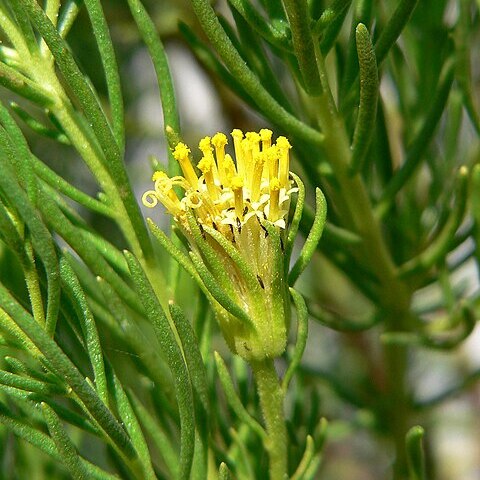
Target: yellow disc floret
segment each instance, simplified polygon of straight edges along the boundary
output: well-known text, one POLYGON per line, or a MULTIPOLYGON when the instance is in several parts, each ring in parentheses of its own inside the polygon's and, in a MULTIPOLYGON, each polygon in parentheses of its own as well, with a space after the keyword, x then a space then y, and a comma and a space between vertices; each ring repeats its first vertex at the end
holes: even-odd
POLYGON ((231 179, 231 188, 234 194, 234 203, 235 211, 237 216, 241 221, 243 218, 243 212, 244 208, 243 197, 243 181, 241 177, 237 175, 231 179))
POLYGON ((289 172, 289 151, 291 147, 290 143, 286 137, 280 136, 276 142, 279 158, 279 180, 283 188, 287 185, 287 181, 289 172))
POLYGON ((179 163, 185 178, 193 188, 197 188, 198 178, 189 159, 190 149, 182 142, 178 143, 173 152, 173 156, 179 163))
POLYGON ((269 211, 268 220, 272 222, 272 223, 278 221, 279 207, 279 202, 280 182, 278 178, 275 177, 270 180, 269 191, 270 189, 270 194, 269 211))
POLYGON ((267 129, 261 129, 259 133, 260 133, 260 137, 262 142, 262 151, 264 151, 271 147, 271 140, 273 132, 271 130, 267 129))
POLYGON ((223 184, 225 183, 225 168, 224 164, 225 154, 225 147, 228 143, 226 135, 222 133, 216 133, 212 139, 212 143, 215 148, 215 154, 217 162, 220 183, 223 184))
POLYGON ((173 156, 179 163, 184 176, 169 177, 166 173, 158 171, 153 174, 154 187, 143 195, 142 202, 148 207, 154 207, 160 202, 182 227, 189 230, 185 212, 190 209, 194 211, 198 222, 214 228, 231 240, 235 238, 232 229, 237 229, 239 234, 241 227, 256 218, 270 222, 278 228, 286 228, 288 207, 292 190, 292 182, 289 177, 289 152, 291 145, 285 137, 279 137, 274 142, 271 130, 263 129, 258 132, 243 132, 235 128, 232 133, 234 156, 226 152, 227 138, 223 133, 217 133, 212 137, 206 136, 199 141, 199 148, 203 155, 197 166, 201 174, 200 178, 191 161, 191 152, 188 146, 179 142, 173 151, 173 156))
POLYGON ((214 161, 212 155, 207 157, 203 157, 200 161, 197 166, 199 170, 203 173, 208 192, 214 201, 218 199, 219 192, 218 188, 215 184, 214 165, 214 161))

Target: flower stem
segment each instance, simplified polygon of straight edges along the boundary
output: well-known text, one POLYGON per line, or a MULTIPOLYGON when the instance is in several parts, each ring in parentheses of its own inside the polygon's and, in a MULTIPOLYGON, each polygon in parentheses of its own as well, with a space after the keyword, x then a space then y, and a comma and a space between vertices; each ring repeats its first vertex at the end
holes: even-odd
POLYGON ((282 480, 287 477, 287 433, 284 412, 284 395, 273 361, 269 359, 257 362, 253 361, 250 363, 259 394, 260 403, 266 426, 267 432, 266 448, 269 456, 269 471, 271 480, 282 480))

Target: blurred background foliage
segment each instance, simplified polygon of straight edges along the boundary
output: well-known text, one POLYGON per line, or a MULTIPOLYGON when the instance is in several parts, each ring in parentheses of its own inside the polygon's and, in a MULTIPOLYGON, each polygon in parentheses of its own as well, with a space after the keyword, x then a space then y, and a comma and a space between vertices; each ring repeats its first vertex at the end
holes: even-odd
MULTIPOLYGON (((321 33, 320 49, 325 58, 325 71, 347 135, 353 139, 358 114, 359 90, 355 29, 359 21, 366 25, 376 43, 399 7, 414 11, 382 56, 378 102, 370 144, 360 173, 400 282, 410 292, 408 313, 389 310, 383 296, 390 286, 381 287, 369 262, 378 252, 358 247, 359 239, 340 204, 342 198, 356 198, 338 183, 330 152, 285 129, 287 123, 265 108, 213 47, 189 1, 143 1, 166 48, 176 91, 183 139, 192 145, 202 136, 236 128, 255 130, 268 126, 292 139, 295 172, 302 173, 311 205, 315 186, 322 185, 329 202, 329 223, 317 254, 297 286, 307 299, 310 315, 310 331, 303 361, 286 401, 292 471, 301 459, 308 433, 314 437, 319 468, 313 479, 439 479, 474 480, 480 476, 480 388, 480 338, 478 328, 480 185, 479 159, 480 3, 473 0, 358 0, 308 1, 310 14, 321 33), (415 447, 423 433, 407 430, 416 425, 424 427, 423 449, 415 447), (405 457, 403 465, 391 471, 396 456, 405 457), (462 165, 469 173, 457 174, 462 165), (396 321, 396 313, 407 318, 396 321)), ((99 293, 90 268, 71 256, 99 331, 114 415, 121 419, 118 382, 125 389, 146 437, 156 478, 173 478, 179 443, 179 422, 171 375, 152 338, 152 325, 106 287, 99 293)), ((12 343, 2 330, 1 370, 41 381, 19 387, 5 376, 0 377, 0 479, 72 479, 71 466, 62 464, 57 454, 30 444, 33 433, 12 421, 53 437, 39 402, 46 402, 67 425, 66 430, 84 458, 120 478, 142 478, 106 440, 76 400, 64 398, 61 381, 12 343)), ((204 300, 183 272, 174 293, 199 338, 211 402, 209 460, 217 467, 224 460, 239 478, 266 478, 267 466, 259 438, 249 433, 220 390, 213 354, 217 349, 227 361, 242 403, 259 419, 258 403, 244 362, 229 355, 204 300)), ((155 73, 126 0, 101 0, 117 57, 125 105, 126 150, 125 161, 137 199, 150 183, 151 161, 167 162, 167 144, 155 73)), ((307 125, 317 128, 315 107, 292 50, 279 48, 288 34, 275 44, 259 35, 240 13, 242 5, 251 4, 265 21, 270 11, 277 34, 288 24, 278 1, 213 1, 223 26, 250 69, 280 106, 307 125)), ((33 132, 17 114, 16 118, 33 153, 67 181, 95 198, 99 186, 73 147, 33 132)), ((80 12, 67 38, 76 61, 91 82, 108 112, 108 93, 100 55, 87 12, 79 0, 80 12)), ((83 374, 90 375, 91 365, 73 306, 64 293, 55 339, 83 374)), ((21 266, 6 242, 0 242, 0 283, 29 311, 29 299, 21 266)), ((70 201, 71 215, 120 250, 128 246, 115 221, 70 201)), ((43 110, 3 87, 0 96, 4 105, 16 102, 41 122, 49 122, 43 110)), ((301 230, 306 233, 311 222, 311 210, 305 212, 301 230)), ((159 212, 152 218, 167 228, 169 220, 159 212)), ((130 286, 129 273, 112 263, 130 286)), ((56 245, 65 249, 65 239, 54 233, 56 245)), ((8 11, 11 0, 0 1, 8 11)), ((167 264, 165 251, 158 254, 167 264)))

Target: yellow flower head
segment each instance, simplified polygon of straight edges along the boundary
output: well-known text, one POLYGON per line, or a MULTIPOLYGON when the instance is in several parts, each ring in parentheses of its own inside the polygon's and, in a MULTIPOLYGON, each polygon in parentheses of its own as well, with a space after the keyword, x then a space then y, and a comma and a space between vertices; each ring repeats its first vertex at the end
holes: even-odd
MULTIPOLYGON (((232 350, 247 359, 275 358, 285 350, 289 311, 288 283, 285 276, 288 260, 283 248, 287 239, 288 215, 291 193, 297 191, 289 174, 289 153, 291 146, 286 137, 278 137, 274 143, 271 130, 263 129, 258 132, 243 132, 235 128, 231 134, 233 147, 230 153, 226 152, 227 136, 218 132, 211 138, 207 136, 199 142, 200 159, 194 168, 190 149, 181 142, 173 150, 173 156, 178 162, 184 175, 170 178, 163 172, 155 172, 153 176, 154 188, 143 195, 142 202, 148 207, 154 207, 160 202, 174 218, 190 244, 192 259, 203 263, 227 297, 216 297, 218 291, 212 293, 212 302, 225 338, 232 350), (232 302, 239 308, 233 311, 222 301, 232 302), (246 325, 242 316, 250 318, 251 323, 246 325)), ((208 276, 202 268, 197 265, 199 275, 208 276)), ((202 277, 205 286, 209 284, 208 277, 202 277)))

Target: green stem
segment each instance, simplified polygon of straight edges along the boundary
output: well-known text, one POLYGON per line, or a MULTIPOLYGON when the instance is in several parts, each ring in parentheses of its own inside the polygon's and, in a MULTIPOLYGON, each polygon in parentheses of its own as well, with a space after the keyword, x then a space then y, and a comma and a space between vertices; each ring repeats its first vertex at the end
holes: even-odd
MULTIPOLYGON (((384 356, 386 363, 385 369, 388 374, 387 381, 387 401, 388 409, 386 413, 389 420, 389 430, 394 442, 396 458, 393 467, 393 480, 404 480, 407 476, 407 458, 405 446, 405 436, 409 427, 409 419, 410 415, 406 387, 407 357, 407 349, 405 345, 385 345, 384 350, 384 356)), ((394 318, 395 321, 400 319, 394 318)))
POLYGON ((284 393, 278 378, 273 361, 269 359, 250 363, 257 387, 260 403, 266 426, 267 432, 266 448, 269 456, 269 471, 271 480, 283 480, 287 475, 287 433, 284 412, 284 393))

